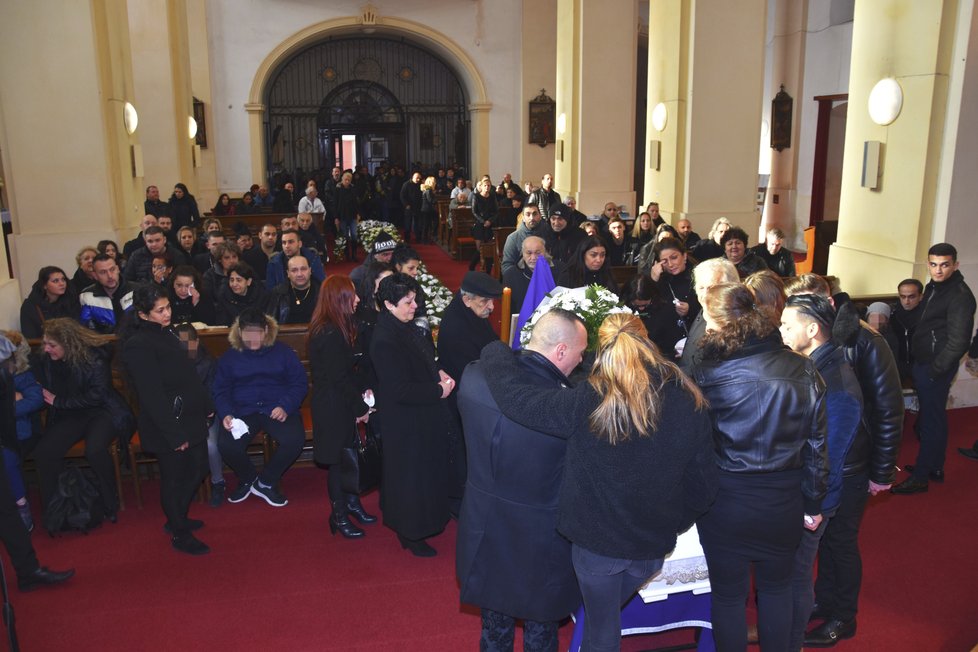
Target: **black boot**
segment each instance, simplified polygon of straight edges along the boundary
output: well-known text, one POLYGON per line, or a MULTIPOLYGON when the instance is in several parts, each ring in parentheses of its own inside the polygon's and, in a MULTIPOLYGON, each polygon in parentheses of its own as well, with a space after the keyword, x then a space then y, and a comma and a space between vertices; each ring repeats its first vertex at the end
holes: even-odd
POLYGON ((364 531, 350 521, 348 515, 348 509, 345 501, 332 501, 332 512, 329 519, 329 523, 330 531, 334 536, 338 529, 342 536, 346 538, 358 538, 364 536, 364 531))
POLYGON ((362 524, 372 524, 377 522, 377 517, 366 512, 360 501, 359 495, 353 494, 348 494, 346 502, 348 513, 354 517, 362 524))

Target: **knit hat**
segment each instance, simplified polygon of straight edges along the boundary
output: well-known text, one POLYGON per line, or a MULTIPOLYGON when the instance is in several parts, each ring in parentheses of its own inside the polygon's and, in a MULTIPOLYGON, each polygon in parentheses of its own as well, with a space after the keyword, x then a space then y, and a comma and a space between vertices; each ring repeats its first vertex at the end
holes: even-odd
POLYGON ((880 314, 888 318, 891 316, 891 309, 889 305, 885 303, 881 302, 874 302, 868 306, 867 311, 867 315, 874 314, 880 314))

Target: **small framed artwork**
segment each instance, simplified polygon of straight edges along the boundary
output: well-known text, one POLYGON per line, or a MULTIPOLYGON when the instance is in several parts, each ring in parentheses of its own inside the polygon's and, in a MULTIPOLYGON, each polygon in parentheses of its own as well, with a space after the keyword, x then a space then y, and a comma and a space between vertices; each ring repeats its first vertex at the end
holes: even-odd
POLYGON ((379 139, 373 138, 369 140, 370 157, 374 159, 385 159, 388 155, 388 144, 386 139, 379 139))
POLYGON ((529 102, 529 143, 544 147, 555 142, 556 102, 546 94, 545 89, 541 89, 540 95, 529 102))

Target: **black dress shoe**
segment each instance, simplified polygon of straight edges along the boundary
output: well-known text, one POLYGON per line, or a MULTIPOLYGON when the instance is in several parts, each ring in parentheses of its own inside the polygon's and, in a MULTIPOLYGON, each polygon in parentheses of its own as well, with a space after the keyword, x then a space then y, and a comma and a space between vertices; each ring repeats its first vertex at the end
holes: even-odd
POLYGON ((28 592, 40 587, 57 585, 66 581, 72 577, 75 573, 74 569, 70 569, 65 571, 52 571, 45 567, 40 567, 28 575, 24 576, 18 576, 18 587, 21 592, 28 592))
MULTIPOLYGON (((939 483, 943 483, 945 479, 945 475, 943 470, 939 470, 935 471, 931 471, 928 476, 930 481, 938 482, 939 483)), ((913 473, 915 466, 913 465, 906 465, 902 468, 908 473, 913 473)))
POLYGON ((894 494, 901 495, 906 495, 920 493, 928 492, 929 483, 925 480, 918 480, 914 477, 911 477, 892 487, 890 491, 894 494))
POLYGON ((854 637, 856 633, 856 620, 844 621, 835 619, 827 621, 807 634, 804 639, 804 647, 812 647, 821 648, 834 646, 838 641, 854 637))
MULTIPOLYGON (((191 532, 196 531, 200 529, 204 526, 204 522, 202 520, 194 519, 187 519, 188 529, 191 532)), ((169 523, 165 523, 163 527, 164 532, 168 534, 173 534, 169 523)))
POLYGON ((958 452, 962 455, 966 457, 974 460, 978 460, 978 450, 974 447, 969 448, 958 448, 958 452))
POLYGON ((420 557, 433 557, 437 555, 437 551, 428 544, 424 539, 416 540, 410 540, 398 535, 398 539, 402 546, 402 548, 409 550, 413 555, 420 557))
POLYGON ((189 534, 173 537, 171 542, 174 549, 192 555, 203 555, 210 553, 210 548, 205 544, 198 540, 193 534, 189 534))

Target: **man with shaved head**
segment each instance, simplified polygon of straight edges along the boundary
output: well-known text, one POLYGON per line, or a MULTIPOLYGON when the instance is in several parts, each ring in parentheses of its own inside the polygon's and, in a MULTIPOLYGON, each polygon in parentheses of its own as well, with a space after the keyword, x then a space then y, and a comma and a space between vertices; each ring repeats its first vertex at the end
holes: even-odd
POLYGON ((467 366, 458 388, 458 404, 463 422, 467 449, 468 473, 458 530, 456 566, 462 602, 482 608, 482 649, 513 649, 516 618, 524 620, 524 640, 533 640, 539 650, 557 650, 558 622, 580 604, 580 594, 570 557, 570 543, 556 531, 557 506, 567 440, 533 431, 505 418, 490 392, 485 377, 492 372, 491 357, 516 355, 521 378, 544 387, 570 387, 568 376, 580 362, 587 343, 587 331, 581 319, 571 312, 556 308, 539 318, 526 349, 515 354, 503 343, 497 341, 483 348, 482 359, 467 366))

